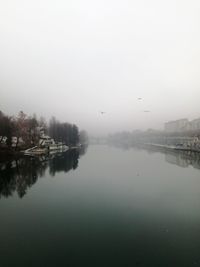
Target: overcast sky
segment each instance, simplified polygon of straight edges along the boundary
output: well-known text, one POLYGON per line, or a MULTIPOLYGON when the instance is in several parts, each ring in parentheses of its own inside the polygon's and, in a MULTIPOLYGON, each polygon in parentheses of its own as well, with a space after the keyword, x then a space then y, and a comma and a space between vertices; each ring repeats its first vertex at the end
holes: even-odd
POLYGON ((60 120, 72 122, 94 134, 109 133, 113 131, 154 128, 162 128, 165 121, 186 117, 193 119, 200 116, 200 0, 170 0, 166 1, 158 0, 73 0, 0 0, 0 110, 6 113, 13 114, 21 110, 29 114, 35 113, 49 118, 52 114, 60 120), (103 116, 99 111, 106 111, 103 116), (149 113, 142 112, 149 109, 149 113))

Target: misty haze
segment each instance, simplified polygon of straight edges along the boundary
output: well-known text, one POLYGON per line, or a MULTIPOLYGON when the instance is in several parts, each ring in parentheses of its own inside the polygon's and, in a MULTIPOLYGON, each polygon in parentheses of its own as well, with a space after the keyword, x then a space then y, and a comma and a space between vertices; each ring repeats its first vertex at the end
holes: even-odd
POLYGON ((196 0, 151 1, 109 0, 105 1, 79 0, 41 0, 19 1, 7 0, 0 3, 0 191, 0 211, 1 215, 0 228, 0 258, 2 267, 20 266, 41 267, 45 266, 94 267, 185 267, 200 266, 199 246, 200 214, 199 210, 200 200, 200 80, 199 76, 200 64, 200 2, 196 0))

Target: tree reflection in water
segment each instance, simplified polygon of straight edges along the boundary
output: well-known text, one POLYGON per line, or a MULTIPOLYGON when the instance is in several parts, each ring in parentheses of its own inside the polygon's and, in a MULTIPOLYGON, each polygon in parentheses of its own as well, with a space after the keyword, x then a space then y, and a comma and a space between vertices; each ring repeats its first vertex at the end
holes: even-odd
POLYGON ((73 149, 75 150, 68 151, 65 153, 63 153, 58 156, 54 157, 49 160, 49 172, 53 177, 56 173, 57 172, 63 172, 61 171, 67 172, 72 169, 75 170, 78 166, 79 152, 77 149, 73 149))
POLYGON ((54 176, 58 172, 67 172, 73 169, 74 171, 78 166, 79 156, 86 153, 86 148, 82 148, 79 150, 75 149, 62 153, 49 154, 49 155, 37 157, 22 157, 18 159, 12 161, 4 162, 0 162, 0 197, 7 197, 11 196, 16 192, 21 199, 27 192, 30 187, 37 182, 38 178, 43 178, 48 166, 50 175, 54 176))

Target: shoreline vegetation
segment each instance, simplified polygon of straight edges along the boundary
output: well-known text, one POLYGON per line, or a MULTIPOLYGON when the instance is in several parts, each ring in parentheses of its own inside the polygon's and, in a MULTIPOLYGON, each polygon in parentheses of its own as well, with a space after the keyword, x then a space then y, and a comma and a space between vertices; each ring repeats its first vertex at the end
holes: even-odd
POLYGON ((56 150, 58 148, 64 147, 68 149, 71 148, 79 147, 88 143, 88 136, 85 130, 80 131, 77 125, 67 122, 62 122, 58 121, 54 116, 47 122, 45 118, 41 117, 38 119, 36 115, 28 115, 21 111, 15 116, 9 116, 0 111, 0 161, 3 157, 4 159, 16 157, 17 158, 24 154, 24 151, 29 150, 32 148, 37 147, 37 148, 48 152, 51 148, 56 150))

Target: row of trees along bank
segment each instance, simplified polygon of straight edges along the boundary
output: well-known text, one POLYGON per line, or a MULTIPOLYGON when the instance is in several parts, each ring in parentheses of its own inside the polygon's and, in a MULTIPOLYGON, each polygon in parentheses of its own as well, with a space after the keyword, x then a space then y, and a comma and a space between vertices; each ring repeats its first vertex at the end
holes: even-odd
POLYGON ((77 145, 80 141, 80 139, 84 139, 88 136, 85 131, 80 131, 76 125, 67 122, 61 123, 54 116, 50 120, 48 124, 42 116, 39 120, 36 115, 29 116, 22 111, 19 112, 17 116, 9 116, 0 111, 0 149, 2 150, 4 149, 19 150, 35 146, 39 144, 39 140, 41 136, 41 132, 47 134, 57 142, 62 142, 69 146, 73 146, 77 145))

